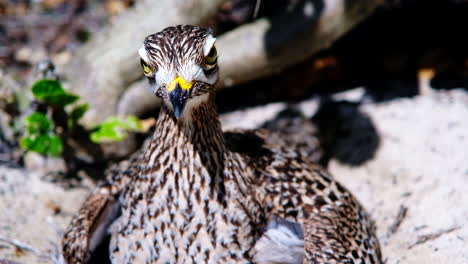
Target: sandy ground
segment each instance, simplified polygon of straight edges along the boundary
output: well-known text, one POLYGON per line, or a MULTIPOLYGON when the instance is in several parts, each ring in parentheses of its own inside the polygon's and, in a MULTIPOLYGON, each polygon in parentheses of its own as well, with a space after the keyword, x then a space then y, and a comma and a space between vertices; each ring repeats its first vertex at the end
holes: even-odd
POLYGON ((55 263, 59 252, 59 242, 66 226, 70 220, 71 216, 76 212, 88 192, 87 190, 75 188, 66 191, 57 185, 43 181, 37 172, 0 167, 0 258, 19 261, 24 264, 36 264, 55 263))
POLYGON ((361 109, 371 117, 381 138, 381 142, 374 158, 363 166, 355 167, 345 166, 336 161, 332 161, 329 168, 331 172, 361 200, 369 210, 378 224, 379 237, 387 264, 408 263, 468 263, 468 224, 468 196, 465 191, 468 184, 468 95, 458 90, 447 94, 440 94, 412 99, 403 99, 378 105, 365 105, 361 109), (397 214, 406 210, 401 208, 407 208, 398 229, 392 233, 391 228, 397 221, 397 214))
MULTIPOLYGON (((356 195, 376 220, 384 257, 387 264, 408 263, 468 263, 468 224, 468 196, 465 191, 468 181, 468 92, 461 90, 454 90, 446 92, 432 92, 428 95, 377 103, 369 102, 358 105, 351 113, 359 113, 366 124, 345 123, 341 125, 352 129, 342 134, 336 156, 330 161, 329 170, 356 195), (345 156, 366 156, 366 158, 346 159, 345 156)), ((0 258, 14 260, 24 263, 53 263, 57 250, 58 241, 72 213, 76 211, 88 191, 84 189, 65 190, 53 184, 42 181, 38 173, 16 169, 0 168, 0 258), (25 250, 19 252, 6 238, 33 247, 37 252, 25 250)), ((278 103, 243 111, 238 111, 223 115, 222 120, 226 128, 239 127, 248 128, 258 126, 285 108, 285 104, 278 103)), ((313 99, 300 104, 306 115, 311 116, 318 108, 318 100, 313 99)), ((354 98, 356 90, 342 95, 338 95, 334 98, 354 98)))

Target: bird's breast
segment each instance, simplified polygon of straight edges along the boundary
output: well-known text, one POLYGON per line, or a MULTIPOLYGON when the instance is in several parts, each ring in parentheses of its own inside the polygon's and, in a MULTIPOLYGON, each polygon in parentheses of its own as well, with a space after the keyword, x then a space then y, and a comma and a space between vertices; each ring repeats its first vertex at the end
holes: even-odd
POLYGON ((165 179, 135 182, 129 190, 122 196, 122 214, 112 231, 111 252, 113 263, 218 263, 225 261, 236 263, 242 263, 248 261, 247 252, 254 246, 254 239, 252 230, 254 226, 248 213, 243 206, 240 197, 230 197, 228 192, 220 193, 209 180, 204 180, 197 175, 183 175, 183 172, 178 172, 165 179))

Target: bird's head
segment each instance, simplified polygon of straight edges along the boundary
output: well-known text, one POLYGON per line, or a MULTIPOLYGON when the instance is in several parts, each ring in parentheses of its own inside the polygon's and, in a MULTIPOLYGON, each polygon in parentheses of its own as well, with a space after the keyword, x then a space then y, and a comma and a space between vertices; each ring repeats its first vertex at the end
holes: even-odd
POLYGON ((184 111, 206 100, 210 91, 214 89, 215 84, 218 79, 217 52, 215 46, 215 39, 209 30, 194 26, 184 25, 182 26, 170 27, 149 36, 145 38, 143 46, 138 51, 141 58, 141 64, 144 74, 148 78, 153 91, 156 95, 162 99, 169 109, 173 110, 174 114, 177 119, 183 115, 184 111))

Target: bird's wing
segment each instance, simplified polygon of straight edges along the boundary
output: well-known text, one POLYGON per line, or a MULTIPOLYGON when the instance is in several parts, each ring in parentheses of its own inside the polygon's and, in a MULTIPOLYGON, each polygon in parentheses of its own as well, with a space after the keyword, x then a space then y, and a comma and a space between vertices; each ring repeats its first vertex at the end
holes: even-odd
POLYGON ((311 162, 310 157, 305 156, 306 152, 297 149, 293 143, 285 144, 284 138, 264 130, 225 132, 226 142, 231 151, 242 154, 253 171, 255 182, 253 188, 270 224, 256 246, 255 259, 257 263, 299 263, 314 263, 318 264, 329 263, 381 263, 380 251, 373 224, 368 215, 352 194, 331 177, 322 167, 311 162), (302 254, 296 254, 298 248, 303 249, 302 254), (287 259, 281 256, 294 256, 287 259))
POLYGON ((259 134, 265 141, 266 144, 271 145, 276 144, 286 146, 297 151, 310 162, 319 163, 326 163, 328 158, 323 148, 324 143, 323 136, 315 121, 309 119, 303 116, 301 112, 292 108, 288 108, 281 112, 274 118, 265 123, 260 127, 267 130, 259 134))
POLYGON ((107 174, 106 181, 100 185, 88 196, 78 212, 72 219, 66 231, 62 241, 62 254, 67 263, 72 264, 82 264, 87 263, 92 254, 108 234, 108 228, 116 219, 120 212, 120 205, 118 197, 125 187, 131 180, 132 176, 136 174, 139 156, 135 155, 132 159, 122 162, 110 169, 107 174))
MULTIPOLYGON (((224 132, 225 143, 230 151, 236 153, 245 154, 247 158, 252 159, 260 158, 261 159, 268 155, 270 152, 269 145, 280 145, 297 150, 308 162, 320 163, 324 157, 324 153, 320 144, 319 138, 313 125, 308 122, 302 124, 306 127, 302 131, 296 130, 292 127, 288 129, 286 128, 287 124, 274 123, 276 130, 273 132, 263 128, 250 130, 240 129, 229 130, 224 132)), ((266 126, 271 127, 272 123, 266 126)))
POLYGON ((311 164, 292 152, 282 152, 278 149, 272 149, 273 155, 273 161, 262 171, 263 177, 259 182, 263 195, 262 203, 268 210, 270 218, 278 218, 299 224, 302 228, 304 240, 304 263, 380 263, 381 259, 378 241, 375 235, 375 226, 359 202, 342 186, 336 181, 320 166, 311 164))
POLYGON ((107 234, 107 230, 110 225, 117 216, 119 208, 117 201, 111 193, 108 186, 99 188, 88 197, 77 214, 73 218, 64 236, 62 243, 62 253, 67 263, 81 264, 86 262, 97 247, 105 237, 107 234))

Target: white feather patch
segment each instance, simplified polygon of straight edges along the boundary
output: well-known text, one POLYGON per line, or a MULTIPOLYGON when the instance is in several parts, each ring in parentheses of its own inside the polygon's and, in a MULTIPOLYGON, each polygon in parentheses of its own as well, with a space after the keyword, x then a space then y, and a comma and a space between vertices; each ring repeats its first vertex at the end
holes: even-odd
POLYGON ((276 264, 280 263, 285 264, 302 264, 304 256, 304 238, 303 231, 300 224, 292 222, 279 218, 277 218, 268 223, 267 228, 264 234, 257 242, 255 246, 255 252, 254 261, 259 264, 276 264))
POLYGON ((206 40, 204 46, 204 55, 207 56, 214 44, 216 40, 216 38, 211 35, 209 35, 206 40))
POLYGON ((149 59, 148 60, 147 52, 144 45, 143 45, 138 49, 138 53, 143 60, 147 63, 148 63, 149 59))

